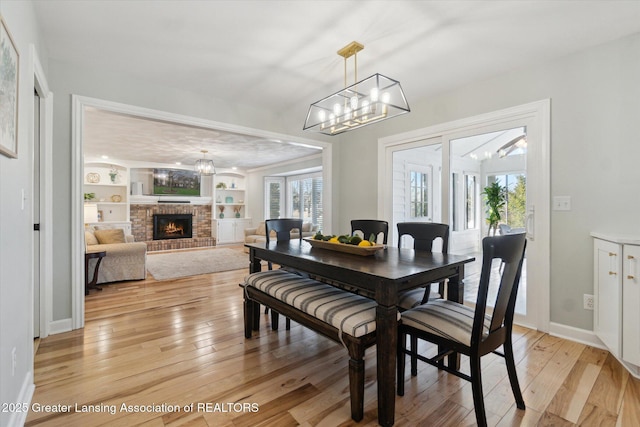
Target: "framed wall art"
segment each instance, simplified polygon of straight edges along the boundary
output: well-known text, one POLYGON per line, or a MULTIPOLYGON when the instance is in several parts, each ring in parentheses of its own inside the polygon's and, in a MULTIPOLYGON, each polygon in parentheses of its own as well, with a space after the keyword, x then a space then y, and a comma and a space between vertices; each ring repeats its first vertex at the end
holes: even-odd
POLYGON ((8 29, 3 17, 0 15, 0 92, 3 96, 0 96, 0 153, 8 157, 17 158, 18 130, 18 107, 19 53, 8 29))

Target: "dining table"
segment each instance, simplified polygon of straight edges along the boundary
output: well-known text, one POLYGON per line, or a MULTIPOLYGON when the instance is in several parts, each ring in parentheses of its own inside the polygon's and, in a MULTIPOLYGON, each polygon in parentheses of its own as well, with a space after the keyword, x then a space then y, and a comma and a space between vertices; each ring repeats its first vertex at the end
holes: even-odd
MULTIPOLYGON (((447 280, 446 299, 463 303, 464 289, 464 268, 466 264, 475 260, 473 256, 435 253, 392 247, 385 247, 366 256, 313 247, 307 240, 296 240, 278 242, 245 244, 250 253, 250 273, 261 271, 263 261, 269 262, 310 274, 324 279, 333 285, 373 299, 377 302, 376 313, 376 348, 377 370, 378 422, 383 426, 390 426, 394 424, 395 416, 396 362, 398 318, 398 294, 404 291, 447 280)), ((448 360, 450 366, 459 364, 459 356, 454 356, 448 360)))

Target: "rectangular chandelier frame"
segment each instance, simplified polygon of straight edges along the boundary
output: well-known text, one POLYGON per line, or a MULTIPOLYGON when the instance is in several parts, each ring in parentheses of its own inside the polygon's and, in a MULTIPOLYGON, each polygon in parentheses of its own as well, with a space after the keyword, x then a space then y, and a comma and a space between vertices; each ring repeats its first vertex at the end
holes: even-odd
POLYGON ((381 74, 377 73, 369 77, 311 104, 302 130, 314 131, 329 135, 335 135, 410 112, 409 106, 399 81, 392 79, 381 74))

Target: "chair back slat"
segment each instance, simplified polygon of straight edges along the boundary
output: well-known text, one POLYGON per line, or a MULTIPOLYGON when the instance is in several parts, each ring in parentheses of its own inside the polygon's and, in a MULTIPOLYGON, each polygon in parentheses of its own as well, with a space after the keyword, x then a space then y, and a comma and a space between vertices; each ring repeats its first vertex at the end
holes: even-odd
POLYGON ((516 299, 526 247, 526 237, 524 233, 499 236, 487 237, 483 238, 483 261, 476 305, 472 335, 472 346, 481 342, 483 338, 483 330, 487 304, 488 290, 491 282, 492 264, 493 259, 499 259, 503 262, 502 273, 489 328, 489 335, 498 331, 505 325, 511 326, 513 319, 516 299))
POLYGON ((432 252, 434 241, 439 238, 442 239, 442 248, 441 252, 444 254, 448 253, 449 225, 439 223, 417 222, 403 222, 397 224, 398 232, 398 248, 401 248, 402 237, 406 234, 414 238, 414 249, 416 250, 432 252))
POLYGON ((287 241, 291 240, 290 232, 294 230, 298 231, 300 241, 302 238, 302 225, 303 219, 287 218, 281 219, 271 219, 265 220, 266 236, 266 243, 270 243, 270 233, 275 230, 277 241, 287 241))
POLYGON ((357 230, 363 233, 363 239, 368 240, 371 234, 375 234, 377 240, 377 238, 380 233, 383 233, 383 244, 387 245, 388 229, 388 221, 378 220, 363 219, 361 220, 351 220, 352 235, 354 235, 357 230))

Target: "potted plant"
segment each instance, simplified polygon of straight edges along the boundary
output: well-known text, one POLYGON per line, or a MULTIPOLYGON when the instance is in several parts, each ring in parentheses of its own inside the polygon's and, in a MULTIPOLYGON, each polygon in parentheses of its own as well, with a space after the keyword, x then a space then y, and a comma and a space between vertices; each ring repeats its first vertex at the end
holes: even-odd
POLYGON ((497 226, 501 218, 501 213, 506 202, 506 187, 501 186, 496 182, 495 182, 484 188, 482 193, 485 197, 485 202, 487 209, 487 217, 486 219, 489 226, 487 235, 491 235, 491 230, 493 230, 493 235, 496 235, 497 226))

